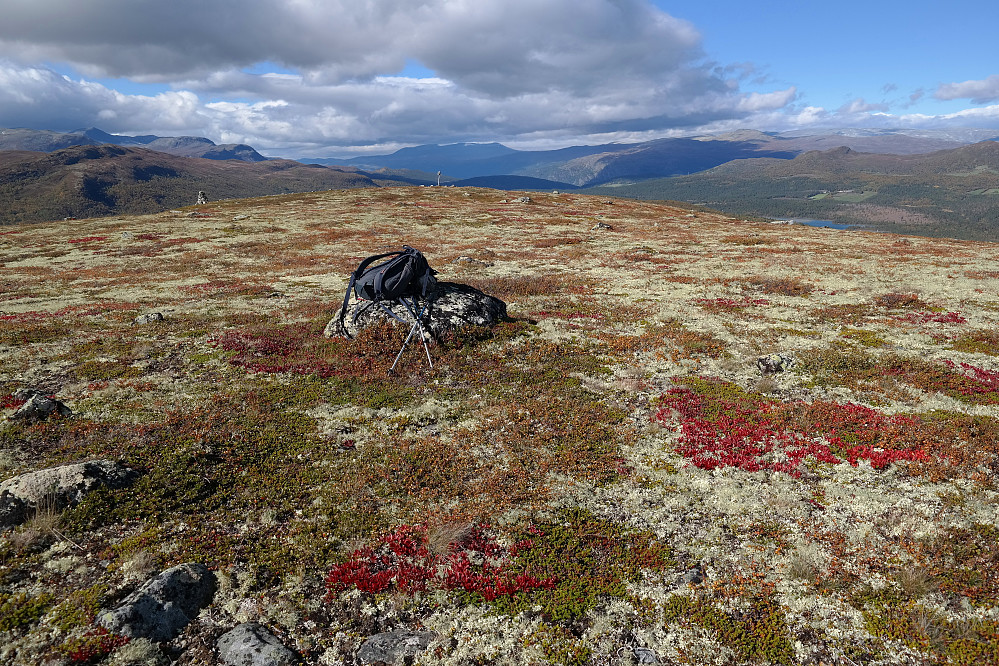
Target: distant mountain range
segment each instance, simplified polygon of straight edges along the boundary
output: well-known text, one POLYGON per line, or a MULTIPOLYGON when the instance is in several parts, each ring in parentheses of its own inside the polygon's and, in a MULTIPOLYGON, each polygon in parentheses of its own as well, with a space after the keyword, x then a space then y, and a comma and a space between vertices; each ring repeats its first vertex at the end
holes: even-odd
POLYGON ((920 234, 994 239, 999 233, 999 167, 993 159, 997 130, 832 130, 815 135, 806 132, 770 133, 748 130, 699 137, 663 139, 634 144, 578 146, 546 151, 521 151, 496 143, 464 143, 407 147, 388 155, 291 161, 267 158, 246 144, 218 145, 204 137, 121 136, 91 128, 68 133, 22 129, 0 129, 0 223, 145 212, 193 204, 200 189, 213 199, 236 198, 334 188, 437 183, 439 171, 442 184, 516 190, 585 189, 604 194, 699 203, 738 215, 831 220, 920 234))
POLYGON ((385 185, 391 183, 363 173, 284 160, 253 161, 192 159, 147 149, 106 144, 75 146, 47 153, 34 151, 0 151, 0 224, 54 220, 66 217, 97 217, 118 214, 142 214, 196 204, 198 191, 204 191, 211 200, 242 198, 276 194, 385 185))
POLYGON ((84 129, 66 133, 18 128, 0 130, 0 151, 19 150, 50 152, 74 146, 99 145, 107 144, 131 147, 140 147, 177 156, 188 157, 197 157, 216 160, 228 160, 232 159, 249 162, 259 162, 268 159, 247 144, 226 144, 218 145, 205 137, 160 137, 152 135, 136 136, 113 135, 96 128, 84 129))
POLYGON ((547 151, 518 151, 497 143, 434 145, 405 148, 388 155, 341 159, 308 160, 315 163, 349 165, 365 169, 417 169, 458 179, 478 178, 483 186, 490 186, 488 178, 513 175, 538 178, 579 187, 589 187, 614 182, 635 181, 694 173, 738 159, 773 157, 787 160, 810 150, 823 150, 844 146, 863 152, 908 155, 959 147, 975 141, 999 138, 999 132, 983 130, 905 132, 872 130, 862 131, 850 130, 832 131, 823 134, 775 133, 743 130, 726 134, 687 138, 662 139, 636 144, 607 144, 595 146, 579 146, 547 151))
POLYGON ((732 214, 787 219, 823 220, 857 225, 873 229, 923 235, 999 241, 999 141, 984 141, 973 144, 926 154, 898 155, 863 153, 845 147, 804 153, 790 160, 766 158, 736 160, 696 174, 647 180, 637 183, 592 188, 588 192, 642 199, 675 200, 696 203, 732 214))

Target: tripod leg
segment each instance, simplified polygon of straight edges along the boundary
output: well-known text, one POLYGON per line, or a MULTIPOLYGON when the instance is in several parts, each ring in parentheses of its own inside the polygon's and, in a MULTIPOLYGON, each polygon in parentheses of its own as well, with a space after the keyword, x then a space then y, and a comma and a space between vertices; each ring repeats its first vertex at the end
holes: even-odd
POLYGON ((426 340, 426 336, 422 327, 418 320, 417 325, 420 329, 420 339, 423 344, 428 362, 430 368, 433 369, 433 364, 430 355, 428 346, 426 340))
POLYGON ((433 365, 426 339, 426 334, 422 326, 421 319, 426 308, 429 303, 424 303, 423 307, 417 310, 415 304, 410 302, 405 299, 400 300, 413 317, 414 322, 414 326, 419 328, 420 336, 421 341, 424 347, 429 366, 432 370, 433 365))
POLYGON ((396 366, 400 360, 401 356, 413 334, 417 330, 418 324, 414 324, 411 328, 409 333, 397 355, 390 369, 389 370, 389 374, 394 373, 396 366))

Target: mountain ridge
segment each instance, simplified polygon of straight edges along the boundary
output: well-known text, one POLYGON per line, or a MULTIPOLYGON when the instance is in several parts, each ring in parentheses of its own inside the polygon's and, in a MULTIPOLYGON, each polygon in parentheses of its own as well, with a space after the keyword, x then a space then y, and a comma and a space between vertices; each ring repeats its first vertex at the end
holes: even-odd
POLYGON ((367 174, 285 160, 269 160, 261 162, 224 161, 183 157, 143 148, 101 144, 70 147, 48 153, 33 151, 0 151, 0 224, 112 215, 151 213, 196 203, 198 191, 205 191, 211 199, 232 199, 283 193, 378 186, 378 181, 367 174))
POLYGON ((994 241, 999 239, 999 141, 982 142, 926 154, 892 155, 859 152, 846 147, 805 152, 790 160, 763 158, 735 160, 696 174, 587 190, 592 192, 646 199, 678 200, 698 203, 733 214, 825 220, 897 232, 994 241))

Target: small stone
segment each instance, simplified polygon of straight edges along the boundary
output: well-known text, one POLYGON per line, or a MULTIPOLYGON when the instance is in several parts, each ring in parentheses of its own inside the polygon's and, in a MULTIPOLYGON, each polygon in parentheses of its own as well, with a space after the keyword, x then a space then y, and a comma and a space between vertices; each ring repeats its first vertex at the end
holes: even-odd
POLYGON ((379 662, 392 665, 405 663, 407 657, 413 657, 426 650, 427 646, 437 635, 432 632, 395 631, 382 633, 371 636, 362 644, 357 653, 357 657, 360 662, 367 664, 379 662))
POLYGON ((656 654, 654 651, 648 648, 640 647, 634 647, 633 652, 638 664, 658 664, 660 663, 656 654))
POLYGON ((279 641, 272 633, 258 623, 244 623, 220 637, 216 645, 223 662, 231 666, 289 666, 298 662, 298 655, 279 641))
POLYGON ((599 222, 590 229, 592 230, 608 230, 612 229, 612 226, 603 222, 599 222))
POLYGON ((528 196, 522 196, 517 199, 517 202, 522 203, 532 203, 532 199, 528 196))
POLYGON ((162 313, 158 312, 154 312, 137 316, 133 321, 134 324, 141 325, 149 324, 155 322, 164 321, 164 317, 162 313))
POLYGON ((245 214, 241 214, 233 217, 233 221, 237 221, 249 219, 250 215, 245 214))
POLYGON ((768 375, 781 373, 786 371, 794 365, 795 359, 788 355, 781 353, 776 353, 758 358, 756 362, 757 367, 763 375, 768 375))
POLYGON ((704 581, 705 575, 699 567, 694 567, 680 575, 679 582, 685 584, 698 584, 704 581))
POLYGON ((55 510, 61 510, 75 505, 88 493, 100 487, 121 488, 130 485, 140 474, 108 459, 48 468, 15 476, 0 483, 0 530, 22 524, 32 512, 42 506, 55 510))
POLYGON ((454 260, 453 263, 471 265, 481 266, 486 267, 493 265, 492 264, 466 256, 461 256, 454 260))

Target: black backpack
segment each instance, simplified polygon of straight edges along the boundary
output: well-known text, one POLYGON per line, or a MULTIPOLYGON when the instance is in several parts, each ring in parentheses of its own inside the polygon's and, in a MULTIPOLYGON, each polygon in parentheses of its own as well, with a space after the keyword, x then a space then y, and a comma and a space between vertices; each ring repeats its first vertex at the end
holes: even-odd
MULTIPOLYGON (((342 306, 339 319, 341 333, 350 337, 343 325, 352 289, 358 299, 368 301, 374 304, 379 304, 383 301, 396 301, 402 298, 425 299, 434 292, 437 282, 435 277, 436 271, 430 267, 422 253, 407 245, 403 245, 403 250, 376 255, 366 258, 351 275, 342 306), (374 264, 381 259, 386 261, 374 264)), ((383 307, 387 314, 398 320, 394 314, 383 307)), ((354 320, 355 324, 359 313, 355 313, 354 320)))

